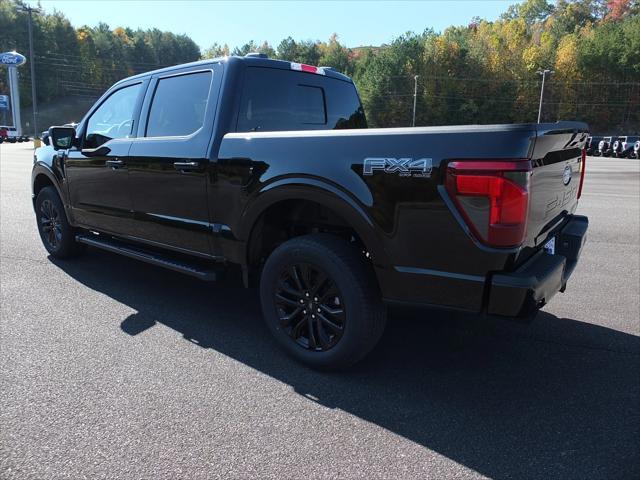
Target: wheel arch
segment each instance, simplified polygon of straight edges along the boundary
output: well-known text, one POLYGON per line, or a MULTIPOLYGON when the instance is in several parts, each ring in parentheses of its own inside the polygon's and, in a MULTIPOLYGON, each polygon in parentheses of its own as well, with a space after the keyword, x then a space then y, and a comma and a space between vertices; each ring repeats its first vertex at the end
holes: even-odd
POLYGON ((41 190, 47 186, 53 186, 57 192, 66 210, 67 208, 66 195, 64 195, 60 185, 60 181, 56 176, 54 172, 47 167, 41 164, 36 164, 33 169, 31 187, 32 185, 32 203, 35 209, 35 201, 38 194, 41 190))
POLYGON ((247 266, 251 263, 251 253, 252 243, 261 226, 261 222, 272 212, 286 204, 292 205, 298 202, 316 205, 326 210, 342 220, 344 224, 353 230, 371 257, 374 265, 383 266, 389 265, 389 257, 380 238, 376 235, 374 222, 360 204, 349 194, 340 190, 334 186, 315 179, 286 179, 271 184, 262 190, 249 205, 242 214, 242 221, 237 235, 245 241, 247 246, 246 253, 247 266))

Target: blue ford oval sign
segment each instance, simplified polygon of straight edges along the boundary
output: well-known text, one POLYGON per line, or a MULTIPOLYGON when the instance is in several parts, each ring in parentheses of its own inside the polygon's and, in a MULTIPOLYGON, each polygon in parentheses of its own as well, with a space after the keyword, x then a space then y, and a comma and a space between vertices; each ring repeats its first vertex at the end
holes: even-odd
POLYGON ((22 65, 26 63, 26 59, 23 55, 14 51, 12 52, 8 52, 0 53, 0 64, 10 66, 18 66, 22 65))

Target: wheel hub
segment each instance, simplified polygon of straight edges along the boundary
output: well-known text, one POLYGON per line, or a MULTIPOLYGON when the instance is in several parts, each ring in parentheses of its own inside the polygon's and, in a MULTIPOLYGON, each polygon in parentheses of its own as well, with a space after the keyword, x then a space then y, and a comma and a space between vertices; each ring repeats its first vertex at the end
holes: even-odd
POLYGON ((302 263, 289 266, 281 275, 276 290, 275 299, 281 327, 291 339, 304 348, 315 351, 325 351, 335 346, 342 336, 345 325, 345 312, 339 291, 335 282, 321 268, 302 263))

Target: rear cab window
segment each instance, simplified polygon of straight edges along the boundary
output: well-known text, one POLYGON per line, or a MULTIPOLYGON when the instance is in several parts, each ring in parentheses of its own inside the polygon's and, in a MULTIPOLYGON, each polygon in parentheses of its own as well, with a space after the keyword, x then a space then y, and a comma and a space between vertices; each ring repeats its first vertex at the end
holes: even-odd
POLYGON ((336 129, 347 128, 366 128, 365 116, 354 85, 349 82, 320 75, 266 67, 247 67, 241 96, 237 127, 238 132, 336 129))

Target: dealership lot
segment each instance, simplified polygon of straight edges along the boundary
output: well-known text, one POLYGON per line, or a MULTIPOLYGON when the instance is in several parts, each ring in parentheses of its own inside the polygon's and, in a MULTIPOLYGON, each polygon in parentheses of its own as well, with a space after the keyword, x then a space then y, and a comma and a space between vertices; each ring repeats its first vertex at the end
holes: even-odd
POLYGON ((337 374, 316 373, 292 362, 276 347, 261 320, 256 292, 242 289, 235 278, 215 285, 93 249, 76 261, 50 260, 38 238, 30 198, 31 144, 1 144, 0 149, 0 274, 2 315, 0 325, 0 478, 400 478, 640 478, 640 161, 589 157, 584 194, 578 212, 590 217, 589 241, 565 294, 558 294, 530 326, 441 312, 393 309, 384 339, 371 356, 348 372, 337 374))

